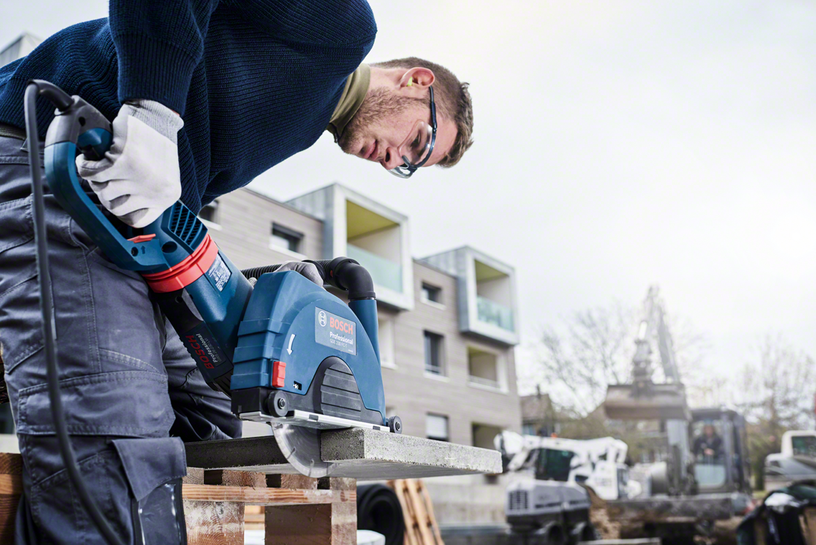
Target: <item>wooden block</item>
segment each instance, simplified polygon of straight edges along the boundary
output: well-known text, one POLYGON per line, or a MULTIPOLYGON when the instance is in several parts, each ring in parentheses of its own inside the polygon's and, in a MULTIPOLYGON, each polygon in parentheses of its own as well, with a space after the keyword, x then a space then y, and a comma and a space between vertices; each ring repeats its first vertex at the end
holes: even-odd
POLYGON ((341 502, 324 505, 310 505, 279 507, 265 509, 265 534, 267 543, 278 545, 356 545, 357 519, 356 502, 341 502))
POLYGON ((187 467, 187 475, 183 477, 182 482, 186 484, 204 484, 204 469, 199 468, 187 467))
POLYGON ((243 545, 245 518, 243 501, 229 501, 231 491, 238 489, 254 490, 253 485, 265 486, 265 479, 254 474, 240 471, 212 471, 199 468, 188 468, 188 475, 184 478, 183 491, 185 515, 189 545, 243 545), (221 498, 226 497, 228 501, 198 501, 197 496, 209 495, 221 498), (225 489, 219 494, 207 494, 202 492, 211 489, 225 489))
POLYGON ((19 454, 5 453, 0 453, 0 543, 13 543, 14 539, 16 512, 23 491, 22 480, 22 458, 19 454))
POLYGON ((356 490, 357 483, 356 479, 350 478, 341 478, 329 477, 329 488, 333 490, 356 490))
POLYGON ((306 505, 270 508, 265 510, 265 543, 279 545, 332 545, 332 531, 331 522, 332 507, 329 503, 324 505, 306 505))
POLYGON ((205 502, 184 500, 184 506, 188 540, 188 545, 244 545, 244 518, 243 505, 238 503, 222 502, 205 502))
POLYGON ((22 458, 20 454, 10 453, 0 453, 0 474, 17 475, 22 475, 22 458))
POLYGON ((264 511, 265 538, 267 543, 281 545, 356 545, 357 520, 356 503, 356 479, 328 478, 314 479, 300 475, 268 475, 267 485, 280 488, 279 492, 303 493, 308 494, 329 494, 336 500, 329 504, 318 505, 311 501, 309 505, 291 506, 267 506, 264 511))
POLYGON ((263 530, 265 517, 264 512, 264 506, 246 505, 244 509, 245 530, 263 530))

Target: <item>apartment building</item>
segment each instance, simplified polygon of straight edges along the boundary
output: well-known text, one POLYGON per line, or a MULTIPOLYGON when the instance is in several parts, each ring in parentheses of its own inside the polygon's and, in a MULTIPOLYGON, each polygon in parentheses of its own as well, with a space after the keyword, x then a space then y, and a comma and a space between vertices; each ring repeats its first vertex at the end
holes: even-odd
POLYGON ((468 246, 422 259, 411 257, 409 217, 339 184, 333 184, 283 203, 246 189, 222 196, 200 213, 222 251, 240 268, 311 258, 326 259, 344 254, 357 260, 371 272, 378 297, 380 348, 388 415, 398 414, 403 420, 404 433, 489 448, 495 435, 503 429, 518 430, 521 421, 516 382, 513 346, 518 343, 514 269, 468 246))

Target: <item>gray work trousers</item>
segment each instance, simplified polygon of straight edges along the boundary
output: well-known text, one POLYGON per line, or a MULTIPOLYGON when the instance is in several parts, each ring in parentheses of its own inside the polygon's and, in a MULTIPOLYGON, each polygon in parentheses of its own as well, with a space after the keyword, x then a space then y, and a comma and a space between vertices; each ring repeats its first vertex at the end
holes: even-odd
MULTIPOLYGON (((179 508, 180 478, 187 473, 183 441, 223 439, 241 436, 241 423, 232 415, 227 397, 209 388, 173 330, 165 322, 140 275, 114 266, 49 195, 45 198, 61 389, 67 423, 82 475, 103 514, 125 543, 179 543, 184 541, 184 516, 179 508)), ((17 543, 99 544, 104 543, 69 481, 57 447, 47 393, 36 268, 28 155, 17 138, 0 137, 0 344, 23 463, 24 496, 17 514, 17 543)))

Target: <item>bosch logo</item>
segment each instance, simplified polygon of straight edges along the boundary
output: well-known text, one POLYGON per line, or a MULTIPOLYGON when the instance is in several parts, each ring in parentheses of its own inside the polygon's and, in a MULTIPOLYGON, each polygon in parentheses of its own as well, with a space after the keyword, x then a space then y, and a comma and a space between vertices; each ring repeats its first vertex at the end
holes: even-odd
POLYGON ((338 319, 332 317, 329 322, 330 328, 334 329, 350 334, 354 334, 353 323, 338 319))
POLYGON ((186 339, 189 350, 188 351, 202 363, 207 369, 214 369, 214 365, 200 345, 196 340, 195 336, 187 334, 186 339))
POLYGON ((327 323, 327 316, 325 311, 320 311, 318 315, 318 320, 321 327, 325 327, 327 323))

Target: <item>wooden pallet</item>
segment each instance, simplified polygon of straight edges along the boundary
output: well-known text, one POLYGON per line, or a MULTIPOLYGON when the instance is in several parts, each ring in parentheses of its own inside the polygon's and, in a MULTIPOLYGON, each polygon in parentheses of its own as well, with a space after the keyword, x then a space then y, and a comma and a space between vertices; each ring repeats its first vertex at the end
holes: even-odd
POLYGON ((439 528, 434 515, 432 502, 421 480, 417 479, 388 480, 389 486, 395 490, 402 508, 405 525, 405 532, 404 545, 445 545, 441 537, 439 528))

